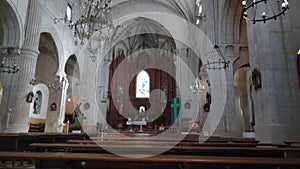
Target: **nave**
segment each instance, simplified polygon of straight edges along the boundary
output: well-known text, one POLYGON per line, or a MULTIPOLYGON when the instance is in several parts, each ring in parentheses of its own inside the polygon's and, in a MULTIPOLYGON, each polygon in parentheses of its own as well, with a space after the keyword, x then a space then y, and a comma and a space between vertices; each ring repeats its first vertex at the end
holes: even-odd
POLYGON ((5 168, 172 168, 275 168, 299 169, 300 115, 300 39, 299 0, 92 0, 0 0, 0 167, 5 168))

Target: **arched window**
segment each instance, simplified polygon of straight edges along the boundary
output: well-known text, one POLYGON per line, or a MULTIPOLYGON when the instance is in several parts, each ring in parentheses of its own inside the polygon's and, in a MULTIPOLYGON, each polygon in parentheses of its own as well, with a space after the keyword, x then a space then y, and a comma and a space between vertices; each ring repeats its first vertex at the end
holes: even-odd
POLYGON ((145 71, 144 70, 140 72, 137 77, 136 84, 136 98, 149 98, 150 96, 150 81, 149 74, 145 71))
POLYGON ((66 18, 68 22, 71 22, 72 20, 72 8, 70 4, 68 3, 67 7, 66 18))
POLYGON ((37 91, 34 97, 33 109, 33 111, 34 109, 33 114, 40 114, 41 108, 42 99, 42 95, 41 91, 37 91))
POLYGON ((3 93, 3 89, 1 81, 0 83, 0 105, 1 105, 3 93))

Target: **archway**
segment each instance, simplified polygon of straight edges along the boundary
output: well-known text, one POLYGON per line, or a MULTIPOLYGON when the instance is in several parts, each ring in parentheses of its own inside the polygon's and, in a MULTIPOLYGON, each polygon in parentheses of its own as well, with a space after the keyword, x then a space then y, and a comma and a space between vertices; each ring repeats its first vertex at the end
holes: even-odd
POLYGON ((75 55, 71 55, 68 59, 65 65, 64 69, 69 85, 68 89, 66 93, 67 96, 65 102, 66 106, 64 118, 64 122, 66 123, 66 122, 70 124, 70 126, 69 130, 74 132, 75 130, 79 131, 82 129, 84 113, 81 113, 82 107, 82 100, 76 94, 76 90, 75 92, 74 88, 79 81, 80 77, 80 72, 78 63, 77 59, 75 55))
MULTIPOLYGON (((44 119, 44 123, 46 123, 45 130, 47 132, 56 132, 58 124, 57 117, 59 116, 60 108, 60 102, 61 84, 56 74, 58 70, 59 66, 59 60, 58 51, 56 46, 56 42, 55 42, 51 33, 44 32, 40 34, 39 49, 40 53, 37 60, 35 78, 35 86, 43 85, 47 86, 47 93, 42 93, 43 100, 47 98, 46 109, 40 111, 46 111, 41 113, 41 115, 45 113, 47 118, 44 119), (54 103, 57 105, 57 109, 50 109, 50 104, 54 103)), ((35 116, 31 116, 30 121, 36 120, 38 118, 35 116)))
POLYGON ((125 131, 129 126, 125 123, 130 119, 135 120, 137 118, 140 106, 144 106, 145 110, 147 125, 151 126, 163 124, 164 125, 171 125, 171 98, 176 97, 176 85, 173 78, 166 72, 159 69, 160 66, 168 66, 171 72, 175 72, 175 66, 173 62, 171 53, 175 51, 176 45, 168 30, 156 21, 142 17, 137 17, 124 24, 122 29, 118 30, 119 37, 114 37, 115 45, 112 50, 111 62, 110 67, 108 87, 109 95, 109 106, 106 118, 107 122, 114 128, 118 128, 118 126, 122 126, 125 131), (146 88, 143 96, 138 93, 139 89, 137 85, 139 78, 137 79, 138 73, 142 72, 145 74, 148 80, 144 87, 146 88), (165 91, 165 97, 160 96, 163 94, 158 94, 158 96, 151 96, 150 92, 156 89, 165 91), (152 65, 152 68, 147 69, 143 68, 147 65, 152 65), (117 79, 117 83, 112 83, 114 77, 117 79), (117 71, 119 68, 123 69, 121 72, 117 71), (158 105, 154 107, 152 104, 158 105), (130 36, 127 35, 129 31, 130 36))
POLYGON ((235 92, 236 106, 236 110, 238 118, 242 124, 243 132, 248 132, 253 131, 253 125, 252 127, 253 120, 251 107, 250 94, 251 96, 250 89, 251 85, 250 76, 251 72, 250 68, 247 66, 245 67, 240 68, 235 72, 234 79, 235 92))
POLYGON ((82 102, 82 100, 77 96, 70 94, 67 96, 66 103, 66 107, 65 112, 64 123, 67 123, 71 126, 67 129, 64 130, 68 130, 68 132, 82 131, 80 130, 83 129, 83 118, 84 114, 82 113, 80 109, 82 102))
MULTIPOLYGON (((242 6, 240 0, 226 0, 223 7, 222 12, 222 16, 221 23, 220 27, 222 31, 220 41, 223 44, 225 44, 226 52, 225 52, 227 56, 231 57, 232 65, 230 72, 232 72, 233 83, 230 90, 234 91, 233 92, 234 96, 229 99, 233 105, 231 111, 233 111, 232 117, 237 120, 233 122, 238 124, 234 126, 241 132, 250 131, 250 105, 251 107, 250 98, 250 91, 249 72, 250 66, 248 46, 247 29, 246 21, 242 18, 242 6)), ((227 82, 232 81, 230 76, 227 82)))
POLYGON ((64 71, 67 76, 68 84, 69 82, 69 87, 67 93, 68 94, 70 94, 75 91, 71 88, 78 82, 80 78, 80 74, 79 65, 77 59, 75 55, 71 55, 68 59, 65 65, 65 67, 64 71))

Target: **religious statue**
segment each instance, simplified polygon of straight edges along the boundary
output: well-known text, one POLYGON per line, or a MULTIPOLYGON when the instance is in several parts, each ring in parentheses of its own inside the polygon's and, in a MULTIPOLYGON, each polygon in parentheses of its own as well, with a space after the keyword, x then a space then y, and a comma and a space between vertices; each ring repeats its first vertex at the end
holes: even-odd
POLYGON ((40 103, 37 97, 34 101, 33 108, 34 112, 32 113, 36 114, 39 114, 40 108, 40 103))

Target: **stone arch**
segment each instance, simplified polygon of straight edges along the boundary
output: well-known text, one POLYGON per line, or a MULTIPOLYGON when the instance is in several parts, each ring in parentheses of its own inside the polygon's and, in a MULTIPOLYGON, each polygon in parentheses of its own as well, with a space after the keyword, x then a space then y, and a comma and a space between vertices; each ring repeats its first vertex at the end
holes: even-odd
POLYGON ((251 71, 249 67, 245 66, 246 67, 242 67, 237 70, 234 75, 234 83, 236 98, 240 99, 239 105, 237 105, 242 113, 241 113, 243 118, 243 122, 245 131, 250 131, 250 123, 252 119, 251 105, 249 100, 250 96, 250 76, 249 72, 251 71))
POLYGON ((10 4, 10 2, 2 0, 1 2, 0 0, 0 46, 6 47, 19 48, 21 43, 22 37, 22 32, 21 23, 20 19, 18 15, 15 11, 17 10, 15 9, 14 9, 12 4, 10 4))
POLYGON ((60 62, 64 60, 64 51, 61 39, 59 34, 55 28, 56 27, 50 26, 44 26, 42 27, 41 28, 41 34, 44 33, 49 33, 51 36, 53 40, 53 41, 55 44, 57 50, 58 60, 58 67, 56 71, 56 73, 58 76, 60 71, 61 73, 62 68, 62 63, 60 62))
POLYGON ((56 74, 59 67, 59 62, 60 58, 58 57, 58 53, 57 46, 53 37, 50 33, 44 32, 45 33, 41 33, 40 37, 39 48, 40 53, 38 57, 37 62, 35 77, 37 83, 42 82, 50 84, 55 80, 56 74))
POLYGON ((246 21, 244 20, 241 21, 240 30, 240 47, 238 48, 238 52, 239 56, 238 57, 233 63, 233 72, 235 72, 240 68, 246 65, 250 66, 249 54, 248 45, 247 29, 246 25, 246 21))
POLYGON ((80 69, 78 63, 77 58, 75 54, 72 55, 68 58, 66 63, 64 67, 64 71, 68 76, 72 76, 78 78, 79 80, 80 76, 80 69))
POLYGON ((241 65, 249 64, 249 59, 248 44, 247 33, 246 22, 242 17, 242 6, 240 1, 238 0, 225 0, 222 12, 222 16, 220 24, 220 28, 222 28, 220 42, 226 44, 236 44, 240 46, 238 47, 230 45, 234 48, 232 52, 236 55, 237 59, 234 60, 233 65, 233 72, 234 72, 239 68, 243 66, 241 65))
POLYGON ((119 12, 121 17, 123 15, 128 15, 129 12, 130 14, 132 10, 123 10, 124 9, 135 9, 134 11, 135 13, 153 11, 154 8, 157 12, 165 11, 170 14, 179 16, 184 19, 189 21, 193 21, 194 20, 194 16, 191 12, 195 9, 191 9, 192 4, 191 6, 190 4, 186 5, 185 4, 191 2, 187 1, 183 2, 179 0, 168 1, 164 1, 156 0, 155 1, 151 1, 151 3, 148 2, 150 1, 141 1, 138 3, 133 3, 129 1, 120 1, 115 3, 113 7, 113 13, 115 8, 119 12), (139 4, 144 4, 142 5, 139 4))
POLYGON ((67 93, 71 93, 74 92, 73 89, 74 85, 80 81, 80 70, 78 61, 76 55, 72 54, 67 60, 64 66, 64 74, 66 74, 68 79, 69 87, 67 93))
POLYGON ((83 101, 79 96, 71 94, 67 94, 67 96, 65 102, 65 108, 66 106, 64 118, 64 123, 69 123, 70 125, 69 130, 73 131, 75 130, 79 130, 83 129, 84 123, 84 117, 83 119, 84 114, 84 110, 82 110, 82 108, 86 108, 87 104, 88 104, 89 107, 89 103, 87 101, 82 107, 83 101))
MULTIPOLYGON (((122 24, 122 28, 118 30, 115 35, 116 36, 112 36, 113 42, 117 44, 115 46, 120 48, 124 47, 126 55, 130 55, 135 52, 143 46, 146 48, 159 48, 159 46, 153 46, 153 44, 155 44, 159 45, 159 40, 165 40, 168 44, 172 44, 171 45, 174 50, 176 47, 176 43, 168 29, 159 22, 149 17, 141 17, 137 16, 129 19, 125 22, 122 24), (145 40, 147 41, 142 41, 145 40)), ((118 50, 117 47, 116 50, 118 50)))
POLYGON ((234 100, 236 101, 231 103, 236 107, 232 111, 236 112, 231 116, 237 119, 237 125, 241 132, 250 131, 249 124, 250 119, 249 104, 250 106, 247 79, 247 69, 249 69, 249 63, 248 45, 247 34, 246 23, 242 16, 242 5, 240 0, 225 0, 220 12, 221 16, 220 17, 221 19, 219 23, 220 31, 220 43, 225 45, 226 58, 230 59, 232 66, 229 71, 232 72, 232 77, 229 77, 229 79, 233 78, 232 91, 234 91, 233 96, 230 100, 234 100), (247 65, 248 67, 242 67, 247 65))
POLYGON ((233 45, 227 45, 225 48, 225 56, 228 57, 235 57, 233 56, 231 55, 235 53, 234 51, 235 49, 233 45))
MULTIPOLYGON (((181 46, 179 45, 184 44, 195 52, 196 55, 200 57, 203 63, 207 63, 207 58, 211 51, 215 51, 211 42, 205 34, 194 24, 185 20, 179 16, 172 14, 164 12, 149 12, 140 11, 142 12, 130 11, 126 11, 129 12, 119 17, 121 18, 116 18, 114 21, 115 24, 125 24, 129 21, 136 18, 141 17, 151 19, 156 22, 162 25, 164 29, 168 30, 171 38, 178 40, 178 42, 176 42, 176 46, 181 46), (176 25, 176 28, 173 27, 176 25)), ((218 89, 221 92, 213 92, 212 97, 216 98, 211 107, 213 107, 210 114, 208 119, 215 115, 218 117, 214 119, 219 122, 222 116, 219 112, 223 112, 225 105, 224 101, 222 101, 226 99, 226 84, 222 83, 221 86, 220 79, 225 82, 225 74, 224 70, 220 70, 217 74, 216 71, 208 71, 208 76, 210 77, 211 87, 212 90, 218 89)), ((104 49, 103 54, 104 56, 112 49, 106 48, 108 49, 104 49)), ((111 41, 111 47, 115 46, 116 41, 111 41)), ((214 126, 208 130, 213 130, 217 127, 214 126)), ((208 129, 208 125, 204 125, 204 129, 208 129)), ((131 35, 127 35, 128 38, 131 35)), ((190 69, 184 69, 188 71, 190 69)), ((176 50, 176 48, 173 49, 176 50)))
POLYGON ((236 44, 240 43, 240 24, 242 20, 242 6, 240 0, 226 0, 223 7, 220 24, 220 28, 222 28, 221 32, 221 40, 220 38, 221 43, 230 44, 236 44))

